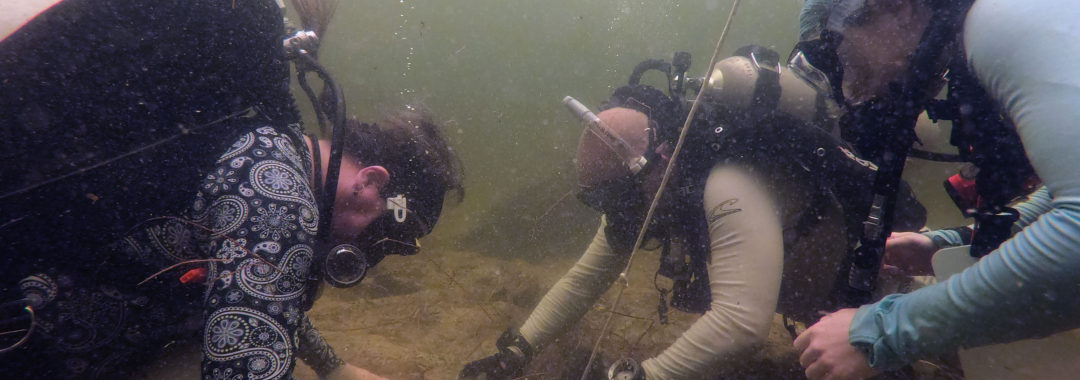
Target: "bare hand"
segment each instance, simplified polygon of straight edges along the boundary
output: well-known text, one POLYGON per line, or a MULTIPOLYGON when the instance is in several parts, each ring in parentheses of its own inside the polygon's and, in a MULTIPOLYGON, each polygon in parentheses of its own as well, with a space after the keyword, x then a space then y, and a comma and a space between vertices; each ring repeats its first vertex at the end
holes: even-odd
POLYGON ((937 249, 932 240, 927 236, 914 232, 898 232, 893 234, 886 240, 883 262, 886 268, 895 267, 903 274, 911 276, 929 275, 933 274, 931 259, 937 249))
POLYGON ((324 380, 388 380, 369 371, 355 366, 351 364, 347 363, 332 371, 324 380))
POLYGON ((804 367, 807 378, 811 380, 851 380, 868 378, 881 373, 870 367, 866 356, 860 351, 849 343, 849 331, 856 309, 842 309, 834 313, 828 314, 797 337, 793 344, 800 353, 800 364, 804 367))

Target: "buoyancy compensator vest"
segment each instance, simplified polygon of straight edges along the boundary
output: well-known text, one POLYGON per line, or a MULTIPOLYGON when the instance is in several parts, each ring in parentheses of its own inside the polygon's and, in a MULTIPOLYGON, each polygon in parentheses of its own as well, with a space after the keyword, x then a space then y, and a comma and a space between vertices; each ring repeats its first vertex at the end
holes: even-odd
MULTIPOLYGON (((659 274, 673 278, 672 307, 689 312, 702 312, 708 309, 711 298, 708 285, 707 262, 711 253, 708 224, 703 194, 710 169, 717 164, 744 164, 762 168, 773 178, 807 180, 813 192, 809 207, 803 210, 790 230, 795 238, 807 235, 817 224, 828 207, 838 205, 842 211, 848 250, 854 249, 863 220, 872 202, 872 195, 867 189, 872 185, 877 166, 856 156, 842 141, 819 128, 779 111, 773 111, 756 119, 752 124, 743 118, 738 124, 703 120, 695 120, 682 156, 685 160, 678 165, 673 190, 677 197, 665 228, 658 229, 665 244, 659 274)), ((925 224, 925 210, 916 200, 909 186, 902 184, 897 230, 917 230, 925 224)))
POLYGON ((888 93, 858 104, 851 104, 846 100, 841 86, 844 73, 837 50, 844 37, 844 26, 862 13, 858 8, 838 7, 821 18, 817 28, 806 32, 792 54, 792 63, 802 61, 812 68, 810 78, 824 78, 833 97, 848 110, 841 124, 847 140, 852 142, 861 155, 879 163, 881 170, 873 190, 877 195, 873 212, 868 217, 860 248, 852 257, 846 302, 849 307, 868 302, 884 251, 885 240, 890 233, 895 189, 915 137, 913 127, 919 114, 925 110, 932 119, 946 119, 955 121, 951 142, 959 148, 961 158, 980 167, 975 184, 980 202, 958 202, 966 216, 976 217, 976 230, 972 255, 980 256, 990 252, 1007 238, 1019 214, 1006 205, 1039 182, 1026 158, 1016 132, 1007 122, 999 106, 988 95, 971 72, 960 40, 965 18, 974 0, 925 1, 932 12, 929 22, 902 78, 888 85, 888 93), (943 75, 948 81, 949 96, 945 101, 934 100, 936 87, 943 75))
POLYGON ((97 265, 103 260, 93 252, 120 238, 138 223, 162 215, 181 215, 194 199, 198 184, 231 142, 255 124, 278 126, 299 136, 299 116, 288 89, 288 71, 281 47, 282 15, 273 2, 238 3, 234 6, 206 0, 155 2, 153 6, 133 2, 68 0, 51 7, 0 43, 0 82, 5 83, 0 102, 0 191, 0 286, 9 286, 28 271, 56 265, 97 265))
POLYGON ((965 216, 974 218, 976 222, 975 232, 971 238, 971 256, 982 257, 994 250, 1011 235, 1013 225, 1019 218, 1019 212, 1007 205, 1018 197, 1031 192, 1040 182, 1026 155, 1018 134, 998 105, 981 85, 968 66, 964 49, 957 49, 949 67, 947 99, 931 101, 926 108, 929 118, 949 120, 953 123, 950 139, 950 143, 958 148, 960 157, 976 167, 973 177, 976 199, 964 200, 954 185, 955 177, 944 182, 946 190, 965 216))
MULTIPOLYGON (((758 57, 769 57, 759 46, 740 49, 757 70, 767 67, 773 75, 758 75, 744 96, 750 99, 733 107, 715 100, 731 98, 731 94, 714 93, 704 101, 688 132, 686 143, 670 187, 676 199, 671 210, 655 220, 649 228, 649 236, 662 242, 661 263, 657 275, 672 279, 671 306, 682 311, 700 313, 710 309, 711 298, 707 268, 710 252, 710 243, 703 191, 711 167, 723 163, 743 163, 753 165, 769 165, 770 170, 805 172, 800 176, 812 179, 816 206, 840 204, 843 210, 850 250, 858 240, 860 228, 871 202, 871 193, 867 190, 874 180, 876 165, 859 158, 841 141, 816 124, 812 124, 776 108, 781 94, 779 66, 758 57)), ((650 117, 650 124, 658 130, 650 135, 650 150, 665 142, 673 143, 688 112, 679 95, 669 96, 654 88, 636 83, 641 74, 636 69, 630 85, 618 88, 605 106, 637 109, 650 117)), ((629 228, 609 216, 608 243, 618 252, 630 252, 636 226, 629 228)), ((903 228, 914 230, 925 224, 925 209, 915 201, 909 187, 904 186, 908 211, 903 228)), ((804 212, 794 228, 798 235, 814 226, 823 207, 813 207, 804 212)), ((657 286, 661 296, 659 310, 662 322, 666 321, 666 290, 657 286)), ((669 73, 668 78, 685 78, 684 73, 669 73)), ((670 67, 648 61, 655 67, 670 67)), ((728 91, 738 86, 727 85, 728 91)), ((821 99, 809 98, 812 103, 821 99)))

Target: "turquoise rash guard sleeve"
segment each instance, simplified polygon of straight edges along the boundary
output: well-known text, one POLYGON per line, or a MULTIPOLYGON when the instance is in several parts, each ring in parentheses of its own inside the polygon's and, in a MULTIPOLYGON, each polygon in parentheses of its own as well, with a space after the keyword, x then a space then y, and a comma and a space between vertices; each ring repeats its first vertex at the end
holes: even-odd
POLYGON ((978 0, 968 14, 963 37, 969 60, 980 80, 1007 111, 1019 133, 1030 160, 1051 196, 1050 209, 980 262, 948 280, 906 295, 892 295, 877 303, 864 306, 856 313, 850 331, 850 342, 868 352, 871 366, 889 371, 926 356, 968 347, 1048 335, 1080 326, 1080 224, 1080 173, 1074 165, 1080 161, 1080 107, 1080 71, 1075 68, 1080 59, 1080 7, 1067 0, 1034 0, 1028 1, 978 0))
MULTIPOLYGON (((1016 232, 1025 228, 1034 222, 1038 217, 1052 209, 1052 198, 1045 186, 1041 186, 1024 200, 1012 206, 1020 213, 1019 219, 1013 224, 1013 231, 1016 232)), ((923 235, 928 237, 935 241, 938 249, 966 245, 965 240, 956 229, 942 229, 925 232, 923 235)), ((968 226, 968 228, 974 228, 973 224, 968 226)))

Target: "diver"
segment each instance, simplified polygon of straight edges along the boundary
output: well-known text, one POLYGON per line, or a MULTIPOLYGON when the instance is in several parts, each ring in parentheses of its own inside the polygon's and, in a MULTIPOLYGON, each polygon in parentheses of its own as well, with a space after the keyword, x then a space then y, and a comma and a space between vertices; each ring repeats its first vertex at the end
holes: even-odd
POLYGON ((5 3, 0 52, 0 141, 0 308, 0 358, 5 376, 15 378, 124 378, 176 341, 193 340, 203 343, 202 378, 291 378, 296 358, 304 359, 323 379, 379 378, 338 358, 304 313, 312 307, 323 281, 339 287, 355 284, 385 255, 418 253, 418 240, 436 226, 447 192, 462 190, 461 167, 439 128, 425 111, 411 106, 377 125, 344 120, 344 112, 335 112, 332 142, 304 136, 289 85, 289 59, 283 46, 286 36, 281 5, 272 1, 172 0, 153 2, 67 0, 5 3))
MULTIPOLYGON (((830 289, 843 265, 856 226, 869 203, 862 190, 874 172, 874 164, 858 158, 822 124, 808 123, 819 110, 817 93, 779 65, 779 55, 762 47, 750 46, 715 64, 712 83, 686 80, 693 85, 713 86, 703 96, 703 113, 693 122, 669 188, 660 201, 659 216, 649 227, 649 238, 664 247, 657 275, 671 278, 671 288, 662 290, 658 312, 663 322, 669 302, 675 309, 704 314, 665 351, 640 363, 627 357, 609 368, 608 378, 689 379, 703 377, 766 339, 776 312, 799 321, 812 321, 833 303, 830 289)), ((612 284, 626 264, 651 197, 656 191, 686 115, 677 90, 670 96, 652 87, 639 84, 641 65, 631 77, 631 85, 617 88, 598 115, 571 98, 565 100, 574 112, 591 123, 580 139, 576 157, 580 201, 604 214, 595 236, 579 261, 548 292, 519 329, 510 328, 497 340, 498 353, 465 365, 460 378, 505 379, 519 377, 530 359, 579 320, 612 284)), ((905 230, 922 228, 926 211, 910 196, 905 230)), ((644 64, 669 73, 668 79, 683 79, 688 62, 679 69, 679 54, 672 64, 644 64)))
POLYGON ((1071 2, 1056 0, 1013 1, 995 0, 957 1, 891 0, 807 0, 800 17, 801 50, 794 53, 841 103, 867 123, 855 122, 851 131, 869 145, 902 139, 906 128, 885 131, 925 106, 947 80, 950 100, 956 93, 960 111, 941 118, 960 117, 952 135, 979 168, 978 191, 992 207, 1009 203, 1028 175, 1025 165, 1046 185, 1038 194, 1042 206, 1016 210, 1005 207, 982 208, 977 216, 971 255, 982 259, 946 281, 906 294, 889 296, 879 302, 830 314, 801 334, 795 343, 809 379, 857 379, 896 369, 920 359, 965 348, 1043 336, 1075 328, 1080 314, 1076 275, 1080 272, 1078 194, 1080 190, 1075 164, 1080 158, 1077 105, 1080 101, 1080 86, 1073 64, 1080 56, 1080 10, 1071 2), (1031 223, 1010 238, 1011 226, 1022 219, 1031 223), (912 109, 889 106, 903 103, 912 109))

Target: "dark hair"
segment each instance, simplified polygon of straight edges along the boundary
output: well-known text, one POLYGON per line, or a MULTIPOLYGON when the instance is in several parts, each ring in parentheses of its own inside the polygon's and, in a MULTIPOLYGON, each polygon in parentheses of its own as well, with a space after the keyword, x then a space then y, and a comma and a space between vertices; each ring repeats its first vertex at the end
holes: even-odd
POLYGON ((392 147, 397 153, 390 156, 410 162, 402 167, 415 167, 421 169, 425 175, 432 176, 444 193, 452 191, 456 193, 458 203, 464 198, 464 172, 462 163, 443 133, 442 126, 434 122, 432 113, 424 107, 409 105, 386 116, 379 128, 385 137, 384 147, 392 147))
POLYGON ((430 112, 424 107, 410 105, 387 115, 379 125, 362 124, 354 118, 348 119, 344 143, 344 152, 357 158, 363 166, 378 165, 385 167, 391 175, 390 182, 384 190, 388 196, 393 193, 405 194, 409 199, 409 209, 416 211, 433 227, 441 211, 444 196, 452 191, 457 193, 457 203, 464 198, 464 173, 460 160, 446 139, 440 126, 434 122, 430 112))

